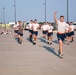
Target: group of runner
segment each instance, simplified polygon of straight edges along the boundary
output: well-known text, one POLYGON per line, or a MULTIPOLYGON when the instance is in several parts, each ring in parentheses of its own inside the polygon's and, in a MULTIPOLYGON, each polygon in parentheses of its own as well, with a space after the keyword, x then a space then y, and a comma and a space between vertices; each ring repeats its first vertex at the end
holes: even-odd
POLYGON ((43 36, 44 42, 45 40, 48 44, 52 44, 52 42, 53 30, 54 29, 52 25, 53 24, 46 22, 48 23, 44 22, 44 24, 41 28, 43 36), (46 39, 47 39, 47 40, 46 41, 46 39))
MULTIPOLYGON (((48 41, 47 41, 48 44, 52 44, 53 26, 51 25, 51 23, 46 23, 45 21, 43 26, 41 27, 42 33, 43 34, 43 39, 44 39, 44 41, 46 41, 46 38, 48 41), (47 38, 48 38, 48 39, 47 38)), ((29 27, 29 32, 30 34, 29 34, 29 39, 30 39, 30 41, 32 42, 32 40, 34 45, 36 45, 37 34, 38 35, 38 28, 39 28, 39 25, 36 19, 34 21, 32 20, 30 22, 28 27, 29 27)))
POLYGON ((36 45, 36 41, 38 33, 39 25, 37 21, 37 19, 33 20, 35 21, 31 20, 30 22, 28 28, 29 26, 29 38, 31 42, 33 42, 34 45, 36 45))
MULTIPOLYGON (((69 44, 69 38, 71 43, 72 42, 74 41, 74 25, 72 23, 68 23, 64 22, 64 16, 60 16, 60 20, 58 20, 56 16, 57 14, 57 12, 54 12, 54 19, 58 26, 57 36, 59 44, 59 48, 58 53, 61 58, 63 58, 63 44, 66 39, 67 44, 69 44)), ((38 33, 39 25, 37 21, 37 19, 33 20, 35 21, 31 20, 28 26, 29 28, 29 39, 32 43, 33 41, 33 45, 36 45, 36 42, 38 33)), ((54 29, 51 23, 48 23, 44 22, 44 24, 41 28, 43 36, 44 41, 46 41, 47 38, 48 41, 47 42, 48 44, 52 44, 53 28, 54 29)), ((22 43, 22 39, 23 33, 24 28, 22 27, 22 23, 20 20, 18 23, 18 27, 17 25, 15 26, 14 27, 14 32, 16 33, 15 36, 16 38, 17 36, 19 41, 20 39, 20 45, 22 43)))

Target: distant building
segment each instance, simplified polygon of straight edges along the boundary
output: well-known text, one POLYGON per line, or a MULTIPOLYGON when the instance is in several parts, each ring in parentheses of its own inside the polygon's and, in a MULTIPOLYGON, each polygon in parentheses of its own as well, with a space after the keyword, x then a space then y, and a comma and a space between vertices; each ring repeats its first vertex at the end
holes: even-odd
POLYGON ((9 22, 9 24, 13 29, 13 27, 15 24, 15 22, 9 22))
POLYGON ((16 23, 14 22, 9 22, 10 25, 14 25, 16 23))

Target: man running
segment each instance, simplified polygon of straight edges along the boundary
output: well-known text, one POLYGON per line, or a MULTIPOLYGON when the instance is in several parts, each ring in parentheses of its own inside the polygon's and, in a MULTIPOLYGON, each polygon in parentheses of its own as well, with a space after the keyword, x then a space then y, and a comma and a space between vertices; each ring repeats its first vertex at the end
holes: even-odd
POLYGON ((60 57, 63 58, 63 42, 66 37, 65 35, 66 31, 66 27, 68 27, 68 25, 65 21, 64 23, 64 16, 60 16, 60 21, 56 18, 57 12, 54 12, 54 19, 55 21, 58 25, 58 29, 57 36, 59 43, 59 51, 58 52, 60 57))
POLYGON ((75 27, 72 23, 71 21, 70 24, 70 29, 71 27, 70 34, 71 42, 75 41, 74 40, 74 31, 75 27))
POLYGON ((33 24, 33 20, 31 20, 29 24, 29 38, 32 43, 33 33, 33 29, 32 28, 33 24))
POLYGON ((20 21, 17 22, 19 23, 18 30, 18 41, 21 45, 22 41, 23 31, 24 29, 22 25, 22 22, 20 21))
POLYGON ((51 23, 50 22, 48 29, 47 38, 48 36, 48 44, 52 44, 52 40, 53 32, 53 27, 51 23))
POLYGON ((34 42, 33 40, 33 45, 36 45, 36 41, 38 33, 39 23, 38 25, 36 18, 34 21, 33 27, 32 25, 33 31, 33 36, 34 42))
POLYGON ((47 37, 48 25, 47 27, 46 22, 44 22, 44 24, 41 28, 43 36, 44 42, 47 37))
MULTIPOLYGON (((69 26, 67 27, 66 28, 66 36, 65 41, 66 39, 66 44, 69 45, 70 33, 70 26, 69 26)), ((65 42, 64 41, 64 43, 65 43, 65 42)))
POLYGON ((18 35, 18 28, 17 21, 13 27, 14 31, 14 37, 15 39, 18 35))

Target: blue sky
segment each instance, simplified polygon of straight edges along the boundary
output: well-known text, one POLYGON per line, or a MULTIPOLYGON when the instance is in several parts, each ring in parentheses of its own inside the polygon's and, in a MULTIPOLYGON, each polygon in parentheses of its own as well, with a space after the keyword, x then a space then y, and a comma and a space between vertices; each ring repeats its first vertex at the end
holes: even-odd
MULTIPOLYGON (((44 4, 45 0, 16 0, 16 12, 17 16, 15 17, 17 17, 17 21, 21 20, 22 21, 28 21, 32 19, 38 19, 38 21, 43 21, 44 23, 45 19, 45 14, 44 10, 45 11, 43 2, 44 4)), ((57 11, 58 12, 57 16, 58 20, 60 15, 64 15, 65 17, 65 21, 67 21, 67 7, 66 9, 67 4, 67 0, 46 0, 47 4, 46 8, 47 6, 47 16, 46 20, 49 22, 50 22, 54 21, 53 17, 54 13, 54 11, 57 11)), ((13 22, 14 20, 14 9, 13 4, 14 6, 14 0, 0 0, 0 23, 1 21, 1 15, 3 12, 3 7, 5 7, 5 21, 8 22, 13 22)), ((75 10, 76 4, 76 0, 68 0, 69 2, 69 21, 76 21, 76 8, 75 10)))

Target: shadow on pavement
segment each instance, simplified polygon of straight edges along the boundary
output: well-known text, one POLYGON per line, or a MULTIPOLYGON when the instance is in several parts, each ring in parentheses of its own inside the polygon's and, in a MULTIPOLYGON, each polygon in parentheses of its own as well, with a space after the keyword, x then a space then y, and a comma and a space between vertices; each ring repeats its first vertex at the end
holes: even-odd
POLYGON ((56 56, 60 58, 58 54, 55 52, 54 48, 45 46, 40 46, 46 49, 48 51, 52 53, 56 56))
POLYGON ((57 44, 59 44, 58 40, 53 40, 55 41, 51 41, 57 44))
POLYGON ((46 40, 45 41, 42 37, 37 39, 41 40, 40 41, 40 42, 47 43, 46 40))
POLYGON ((26 38, 27 41, 31 43, 32 43, 34 42, 29 40, 31 39, 27 38, 26 38))

